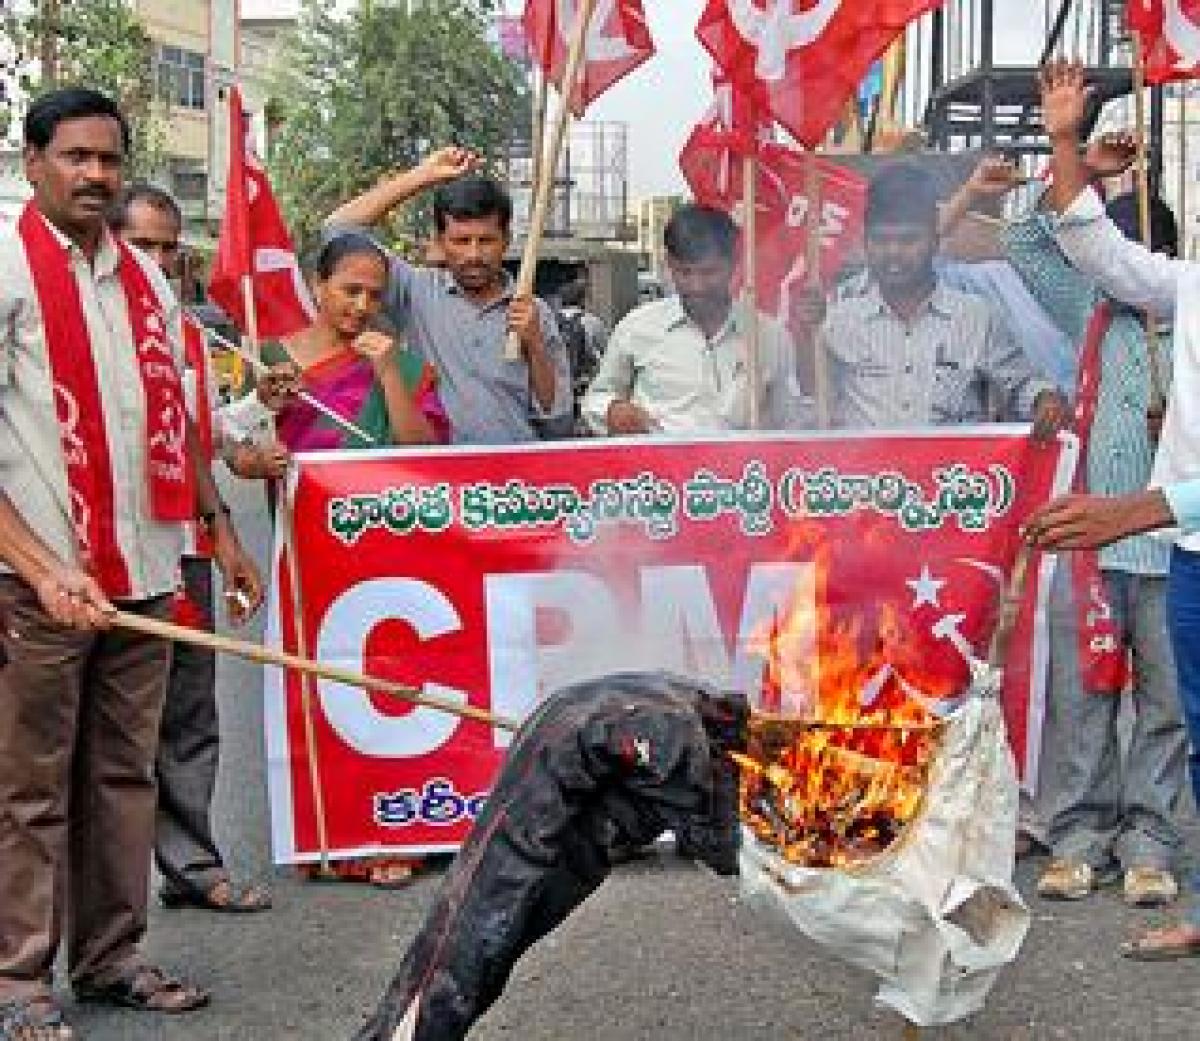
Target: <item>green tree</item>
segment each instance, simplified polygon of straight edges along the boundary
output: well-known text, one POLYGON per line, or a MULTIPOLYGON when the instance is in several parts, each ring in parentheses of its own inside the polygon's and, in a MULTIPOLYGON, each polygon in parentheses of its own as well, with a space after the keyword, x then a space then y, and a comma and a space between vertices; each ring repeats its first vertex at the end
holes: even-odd
MULTIPOLYGON (((120 0, 41 0, 24 13, 11 10, 0 16, 0 24, 12 53, 20 92, 30 98, 50 90, 69 85, 82 85, 103 91, 117 99, 131 124, 134 140, 133 164, 137 173, 153 171, 160 158, 165 135, 167 106, 155 97, 153 43, 127 4, 120 0)), ((0 98, 0 127, 6 127, 16 115, 12 103, 0 98)))
MULTIPOLYGON (((528 103, 520 69, 487 40, 493 5, 491 0, 429 0, 419 5, 362 3, 346 14, 334 14, 325 0, 306 0, 297 30, 282 50, 269 115, 277 124, 269 159, 274 184, 295 233, 302 238, 314 231, 325 214, 393 169, 413 166, 431 147, 452 142, 473 148, 490 161, 501 161, 517 128, 527 126, 528 103)), ((411 241, 425 222, 425 209, 418 204, 397 217, 396 234, 411 241)))

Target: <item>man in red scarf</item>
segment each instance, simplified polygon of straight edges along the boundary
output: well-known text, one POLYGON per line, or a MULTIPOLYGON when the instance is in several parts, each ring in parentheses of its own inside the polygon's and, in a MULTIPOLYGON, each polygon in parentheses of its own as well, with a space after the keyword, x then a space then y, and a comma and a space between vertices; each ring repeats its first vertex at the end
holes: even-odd
POLYGON ((120 189, 130 130, 115 103, 92 90, 72 89, 47 94, 32 104, 24 121, 25 171, 35 191, 14 232, 0 233, 0 612, 5 663, 0 670, 0 1041, 63 1041, 73 1035, 56 1007, 50 985, 56 952, 65 931, 66 959, 76 997, 163 1012, 184 1012, 206 1003, 208 994, 145 963, 137 947, 145 930, 149 861, 154 832, 154 757, 170 657, 169 644, 110 626, 112 608, 166 618, 177 579, 185 521, 199 517, 210 532, 225 585, 253 610, 261 599, 261 581, 230 525, 185 408, 180 376, 182 350, 165 319, 176 303, 156 266, 109 234, 103 218, 120 189))

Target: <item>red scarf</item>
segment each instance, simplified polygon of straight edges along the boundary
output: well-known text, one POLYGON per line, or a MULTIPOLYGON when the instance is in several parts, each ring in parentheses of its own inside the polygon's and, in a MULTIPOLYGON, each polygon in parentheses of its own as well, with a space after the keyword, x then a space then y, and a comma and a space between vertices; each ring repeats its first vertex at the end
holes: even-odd
MULTIPOLYGON (((1124 688, 1128 675, 1128 655, 1117 626, 1099 566, 1099 559, 1096 551, 1078 551, 1070 554, 1072 589, 1077 620, 1077 651, 1082 683, 1085 690, 1100 694, 1119 694, 1124 688)), ((1074 420, 1075 430, 1080 440, 1080 456, 1072 488, 1077 492, 1085 492, 1089 440, 1097 406, 1101 371, 1101 345, 1111 325, 1113 316, 1111 306, 1104 301, 1096 309, 1088 325, 1080 359, 1074 420)))
MULTIPOLYGON (((194 373, 195 396, 194 419, 201 452, 205 461, 211 465, 215 457, 211 402, 208 383, 208 356, 204 332, 195 319, 185 313, 181 322, 185 360, 194 373)), ((198 554, 211 557, 213 549, 213 540, 207 529, 202 524, 195 524, 195 547, 198 554)))
MULTIPOLYGON (((110 597, 121 598, 133 595, 129 572, 117 538, 115 490, 98 376, 79 291, 68 253, 31 201, 17 222, 37 294, 50 364, 54 400, 68 482, 71 517, 84 565, 110 597)), ((146 407, 146 444, 147 476, 152 517, 163 522, 182 522, 195 517, 195 486, 186 444, 186 410, 182 386, 166 339, 167 334, 150 281, 126 244, 116 241, 119 257, 118 273, 126 301, 146 407)))

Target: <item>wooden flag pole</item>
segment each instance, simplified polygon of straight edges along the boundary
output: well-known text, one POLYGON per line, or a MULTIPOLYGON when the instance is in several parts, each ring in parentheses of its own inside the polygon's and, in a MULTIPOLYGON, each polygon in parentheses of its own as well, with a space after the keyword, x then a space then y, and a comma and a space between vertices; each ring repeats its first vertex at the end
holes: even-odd
MULTIPOLYGON (((1136 150, 1135 172, 1140 230, 1143 243, 1148 250, 1152 248, 1146 102, 1145 104, 1146 72, 1144 43, 1140 31, 1133 33, 1134 87, 1136 129, 1136 150)), ((1165 392, 1156 317, 1147 310, 1145 320, 1151 393, 1148 413, 1153 431, 1165 411, 1165 392)))
MULTIPOLYGON (((819 170, 815 151, 809 148, 805 153, 805 191, 808 207, 806 212, 805 271, 807 285, 811 288, 821 284, 821 213, 823 208, 819 170)), ((831 425, 831 414, 828 358, 818 342, 814 341, 812 348, 814 355, 814 392, 816 404, 817 425, 820 430, 829 429, 831 425)))
MULTIPOLYGON (((323 415, 345 432, 359 439, 368 445, 376 445, 376 440, 371 435, 306 390, 300 389, 297 393, 298 398, 323 415)), ((233 352, 251 366, 257 376, 269 372, 271 368, 246 347, 237 345, 212 329, 207 328, 197 319, 193 318, 192 321, 200 332, 207 340, 233 352)))
POLYGON ((754 430, 762 429, 762 376, 757 291, 757 183, 758 177, 757 138, 754 145, 755 150, 743 157, 743 216, 742 226, 743 246, 743 311, 749 398, 749 427, 754 430))
POLYGON ((545 75, 535 64, 533 72, 534 90, 531 135, 531 150, 530 199, 535 199, 541 178, 544 155, 544 143, 548 93, 545 75))
POLYGON ((425 693, 419 689, 393 681, 358 673, 346 668, 322 663, 293 654, 215 633, 191 628, 146 616, 117 611, 111 617, 114 625, 148 635, 201 647, 220 653, 231 654, 261 665, 281 668, 373 692, 378 692, 465 719, 512 731, 520 725, 514 720, 485 711, 476 707, 425 693))
MULTIPOLYGON (((327 818, 320 775, 313 709, 314 695, 310 675, 301 672, 301 704, 308 768, 320 856, 319 870, 322 875, 330 874, 327 818)), ((283 559, 290 591, 297 651, 301 658, 308 659, 307 638, 304 629, 304 613, 298 561, 294 547, 294 518, 286 489, 280 489, 277 515, 279 520, 283 559)), ((242 277, 243 303, 246 321, 246 335, 250 354, 261 362, 261 347, 258 332, 257 310, 251 274, 242 277)), ((274 423, 272 418, 272 436, 274 436, 274 423)))
MULTIPOLYGON (((529 226, 516 281, 515 296, 529 296, 533 292, 538 258, 563 145, 570 118, 570 101, 584 61, 588 29, 596 0, 579 0, 561 86, 560 103, 557 110, 548 148, 543 149, 541 168, 537 174, 529 226)), ((522 353, 519 338, 511 331, 506 338, 504 356, 509 361, 520 360, 522 353)))
POLYGON ((1188 216, 1188 170, 1189 156, 1188 141, 1187 96, 1184 88, 1180 85, 1177 90, 1178 112, 1179 153, 1178 170, 1179 183, 1178 188, 1178 208, 1177 221, 1182 233, 1179 245, 1179 256, 1187 256, 1187 241, 1189 225, 1188 216))

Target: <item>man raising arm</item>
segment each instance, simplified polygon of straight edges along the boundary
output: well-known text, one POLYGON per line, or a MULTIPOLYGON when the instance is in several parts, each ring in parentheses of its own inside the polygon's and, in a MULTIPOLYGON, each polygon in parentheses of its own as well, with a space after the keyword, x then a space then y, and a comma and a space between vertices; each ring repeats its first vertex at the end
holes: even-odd
MULTIPOLYGON (((1072 264, 1095 280, 1109 296, 1158 316, 1174 315, 1174 377, 1149 490, 1111 497, 1084 495, 1064 497, 1036 512, 1026 523, 1028 540, 1050 550, 1105 546, 1126 536, 1162 528, 1179 527, 1183 533, 1172 550, 1167 597, 1168 621, 1179 680, 1179 693, 1191 743, 1189 765, 1194 795, 1200 796, 1200 628, 1196 606, 1200 599, 1200 401, 1200 313, 1195 302, 1200 284, 1200 268, 1154 252, 1125 238, 1106 215, 1097 194, 1088 186, 1088 168, 1079 150, 1088 90, 1081 67, 1060 61, 1045 68, 1041 78, 1044 119, 1053 146, 1055 178, 1046 204, 1058 217, 1055 227, 1057 241, 1072 264)), ((1185 921, 1176 927, 1150 932, 1122 948, 1127 957, 1152 960, 1200 954, 1200 907, 1193 906, 1185 921)), ((1114 140, 1110 147, 1130 150, 1134 143, 1129 137, 1114 140)))
POLYGON ((572 406, 567 355, 549 307, 535 298, 515 296, 513 282, 502 265, 510 241, 511 201, 499 182, 470 174, 479 161, 470 151, 454 147, 437 150, 415 169, 395 174, 337 210, 327 219, 327 226, 376 223, 392 209, 422 191, 435 189, 434 212, 437 245, 444 262, 444 269, 417 268, 393 255, 387 310, 394 323, 440 374, 439 387, 451 424, 455 443, 512 443, 570 432, 572 406), (505 341, 511 329, 521 342, 522 358, 512 362, 505 357, 505 341))

